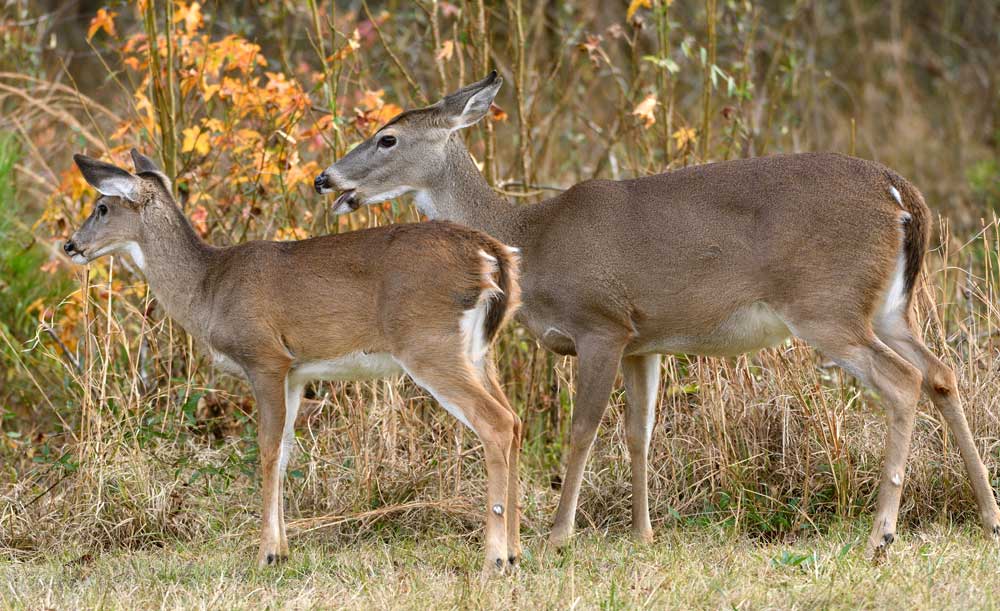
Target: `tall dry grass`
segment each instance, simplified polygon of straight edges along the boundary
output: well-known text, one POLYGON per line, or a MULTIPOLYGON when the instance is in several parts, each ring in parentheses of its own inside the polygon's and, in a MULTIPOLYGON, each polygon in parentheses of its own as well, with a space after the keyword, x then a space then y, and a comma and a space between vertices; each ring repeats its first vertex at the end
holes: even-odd
MULTIPOLYGON (((653 3, 626 20, 626 3, 420 2, 282 5, 241 21, 230 7, 210 6, 190 22, 192 4, 147 0, 143 9, 121 7, 115 37, 101 30, 88 42, 81 35, 93 13, 60 28, 48 22, 70 10, 57 3, 22 4, 0 74, 1 127, 19 137, 15 199, 36 204, 4 226, 4 284, 17 277, 41 291, 32 301, 4 294, 3 346, 0 549, 17 558, 72 549, 148 548, 170 541, 244 536, 255 528, 258 506, 254 412, 244 385, 215 371, 182 330, 165 318, 126 259, 108 259, 85 270, 67 268, 49 251, 90 206, 67 158, 81 148, 113 158, 129 146, 139 145, 176 169, 179 199, 211 241, 231 243, 254 237, 281 239, 419 218, 407 201, 337 224, 304 179, 362 138, 392 106, 420 105, 496 66, 506 76, 498 113, 469 136, 471 149, 496 187, 528 206, 549 190, 595 176, 622 178, 710 160, 796 150, 838 150, 886 161, 915 181, 942 214, 920 294, 921 322, 930 345, 956 367, 971 426, 997 488, 1000 475, 1000 307, 1000 241, 990 167, 998 142, 978 126, 997 125, 988 27, 997 9, 981 1, 964 13, 957 2, 911 14, 894 1, 886 19, 875 5, 852 1, 843 15, 819 3, 653 3), (235 98, 206 98, 212 55, 198 49, 231 36, 262 46, 246 70, 223 68, 231 91, 264 90, 268 71, 283 78, 253 112, 235 98), (76 57, 44 48, 52 34, 77 46, 76 57), (230 138, 241 129, 260 135, 247 146, 230 138), (28 252, 30 263, 15 269, 10 262, 28 252), (212 143, 206 152, 197 146, 203 130, 212 143)), ((764 537, 794 536, 870 510, 886 428, 876 401, 798 342, 738 359, 668 357, 651 453, 651 514, 661 528, 680 521, 718 524, 764 537)), ((294 536, 445 536, 477 528, 484 469, 472 437, 411 383, 396 381, 313 385, 304 402, 288 488, 288 515, 294 536)), ((544 353, 520 327, 504 333, 498 353, 504 385, 526 424, 523 459, 525 531, 545 534, 556 503, 572 403, 573 361, 544 353)), ((923 403, 904 498, 903 521, 972 518, 975 509, 959 459, 940 420, 923 403)), ((582 524, 617 532, 627 531, 629 488, 620 391, 616 390, 590 464, 579 516, 582 524)))

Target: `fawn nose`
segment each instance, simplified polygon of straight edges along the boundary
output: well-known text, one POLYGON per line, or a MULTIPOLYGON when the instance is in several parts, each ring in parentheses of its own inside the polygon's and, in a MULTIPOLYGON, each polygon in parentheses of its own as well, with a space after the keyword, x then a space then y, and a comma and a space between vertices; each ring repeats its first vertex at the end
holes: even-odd
POLYGON ((69 240, 64 244, 63 249, 67 255, 71 255, 76 250, 76 246, 72 240, 69 240))
POLYGON ((321 173, 321 174, 317 176, 314 182, 314 187, 317 193, 322 193, 324 189, 330 189, 329 180, 325 173, 321 173))

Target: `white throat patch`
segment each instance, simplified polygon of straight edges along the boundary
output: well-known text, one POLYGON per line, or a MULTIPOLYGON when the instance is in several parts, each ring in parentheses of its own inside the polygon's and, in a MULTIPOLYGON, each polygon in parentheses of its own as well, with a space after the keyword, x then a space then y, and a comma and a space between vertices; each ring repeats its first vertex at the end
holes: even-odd
POLYGON ((419 211, 428 217, 428 219, 433 220, 437 219, 439 215, 434 203, 434 201, 428 192, 420 190, 415 192, 414 201, 419 211))

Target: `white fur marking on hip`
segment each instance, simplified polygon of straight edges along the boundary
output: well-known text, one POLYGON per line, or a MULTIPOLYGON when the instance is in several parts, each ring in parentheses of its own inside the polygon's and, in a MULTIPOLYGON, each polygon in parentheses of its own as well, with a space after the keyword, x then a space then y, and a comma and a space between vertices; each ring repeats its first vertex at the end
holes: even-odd
POLYGON ((889 191, 892 196, 899 205, 901 207, 903 207, 903 204, 900 193, 896 187, 892 185, 889 186, 889 191))

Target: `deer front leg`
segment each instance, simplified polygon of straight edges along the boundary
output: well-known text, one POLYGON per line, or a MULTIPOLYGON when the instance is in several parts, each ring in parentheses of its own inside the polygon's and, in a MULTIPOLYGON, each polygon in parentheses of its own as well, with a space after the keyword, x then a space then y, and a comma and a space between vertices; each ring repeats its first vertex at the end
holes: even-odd
POLYGON ((588 337, 577 343, 579 368, 572 420, 569 454, 562 492, 553 527, 549 540, 553 546, 562 547, 568 543, 573 533, 578 500, 584 469, 601 420, 605 411, 614 382, 625 341, 588 337))
MULTIPOLYGON (((282 480, 285 461, 283 457, 286 411, 285 372, 280 374, 260 373, 251 377, 257 404, 258 420, 258 440, 262 477, 263 508, 261 516, 261 536, 258 558, 258 566, 265 567, 287 559, 287 542, 282 550, 282 535, 284 531, 282 504, 282 480)), ((294 427, 294 415, 291 420, 294 427)))

